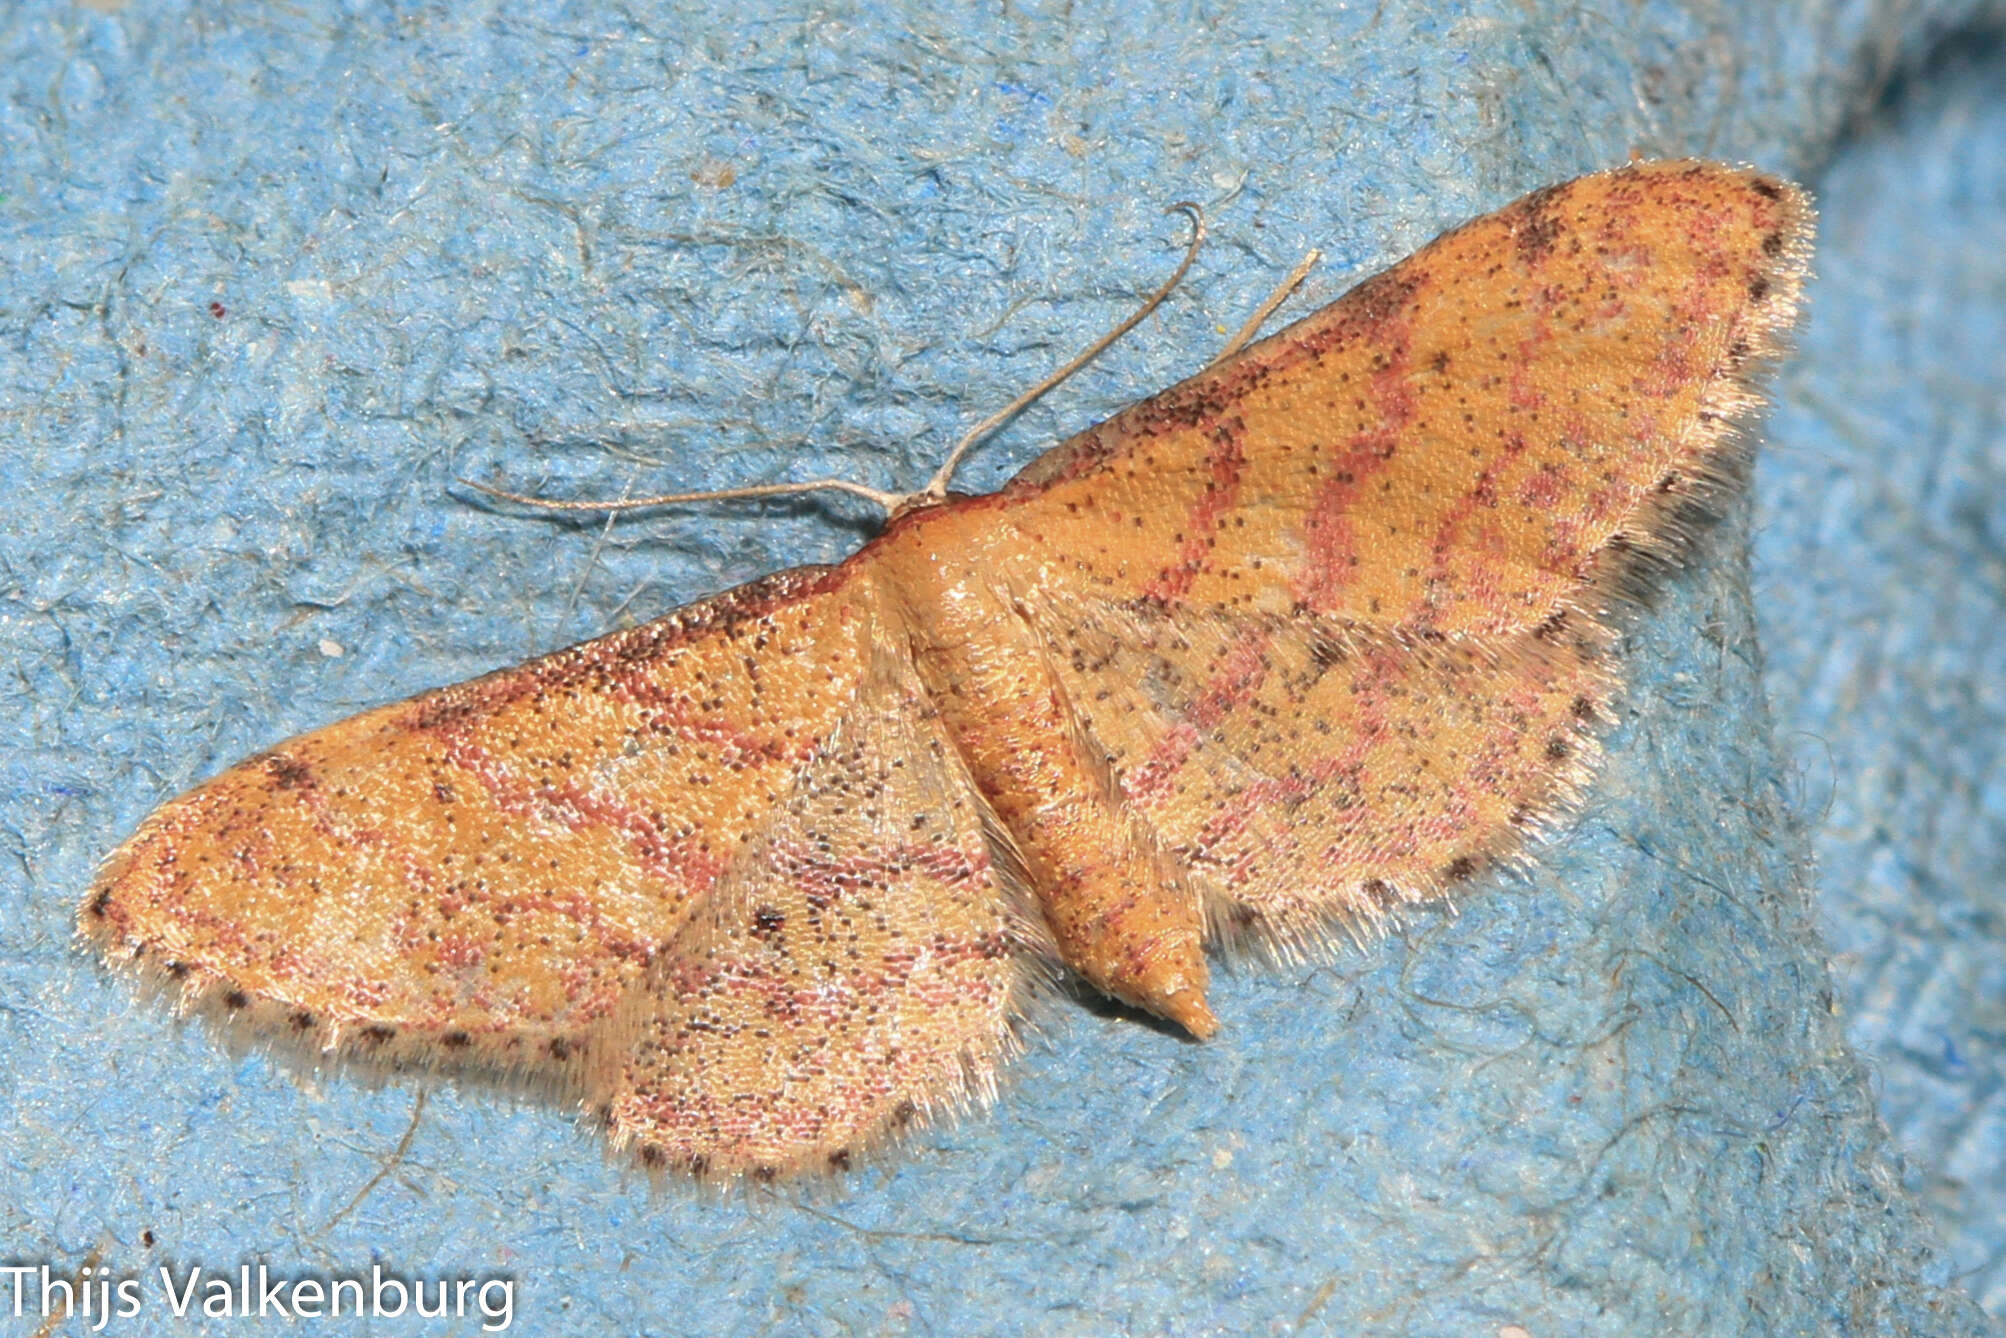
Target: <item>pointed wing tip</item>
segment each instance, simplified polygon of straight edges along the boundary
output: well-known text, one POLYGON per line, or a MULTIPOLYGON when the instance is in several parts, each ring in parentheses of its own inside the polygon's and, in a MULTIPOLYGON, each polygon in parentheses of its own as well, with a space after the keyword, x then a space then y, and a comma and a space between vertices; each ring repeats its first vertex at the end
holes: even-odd
POLYGON ((136 924, 147 901, 140 889, 140 866, 154 836, 151 819, 101 861, 85 894, 78 903, 72 921, 79 946, 91 948, 113 966, 126 965, 144 953, 146 936, 136 924))

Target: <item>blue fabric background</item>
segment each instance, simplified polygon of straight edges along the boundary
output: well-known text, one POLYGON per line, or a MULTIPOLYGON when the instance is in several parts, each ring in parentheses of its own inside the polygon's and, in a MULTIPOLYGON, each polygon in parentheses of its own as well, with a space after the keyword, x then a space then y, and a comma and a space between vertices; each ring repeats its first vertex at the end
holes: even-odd
POLYGON ((1798 358, 1781 376, 1769 450, 1756 474, 1755 598, 1778 741, 1798 811, 1812 830, 1822 913, 1852 1041, 1872 1062, 1881 1110, 1908 1155, 1905 1180, 1939 1219, 1963 1284, 1995 1315, 2006 1315, 2006 748, 2006 95, 2006 48, 1996 39, 1954 43, 1894 90, 1885 117, 1851 141, 1820 180, 1825 225, 1815 303, 1798 358))
MULTIPOLYGON (((516 1332, 581 1334, 1487 1334, 1982 1333, 2006 1305, 2002 663, 2006 56, 1970 36, 2006 13, 1978 3, 1304 5, 922 9, 751 6, 718 27, 629 4, 233 6, 35 2, 0 12, 0 653, 14 705, 0 723, 0 1260, 74 1268, 95 1249, 116 1275, 262 1259, 281 1272, 509 1273, 520 1281, 516 1332), (869 531, 844 501, 708 507, 575 525, 484 506, 456 475, 589 495, 835 474, 913 487, 955 435, 1122 315, 1175 261, 1178 199, 1206 203, 1215 239, 1167 308, 985 449, 961 484, 992 486, 1050 442, 1194 368, 1309 246, 1328 253, 1299 312, 1469 216, 1637 150, 1751 160, 1822 186, 1826 234, 1803 357, 1786 371, 1757 488, 1630 638, 1635 680, 1606 770, 1575 824, 1526 873, 1312 967, 1226 972, 1213 997, 1228 1030, 1200 1047, 1086 1006, 1051 1009, 997 1108, 925 1135, 907 1156, 820 1191, 653 1195, 557 1111, 472 1089, 434 1088, 401 1155, 418 1094, 333 1073, 310 1084, 142 1004, 70 943, 70 912, 95 862, 155 804, 247 752, 354 710, 559 646, 781 566, 840 557, 869 531), (1760 519, 1755 603, 1746 558, 1750 504, 1760 519)), ((107 1332, 243 1334, 277 1325, 172 1320, 149 1281, 147 1314, 107 1332)), ((380 1327, 471 1334, 477 1321, 380 1327)))

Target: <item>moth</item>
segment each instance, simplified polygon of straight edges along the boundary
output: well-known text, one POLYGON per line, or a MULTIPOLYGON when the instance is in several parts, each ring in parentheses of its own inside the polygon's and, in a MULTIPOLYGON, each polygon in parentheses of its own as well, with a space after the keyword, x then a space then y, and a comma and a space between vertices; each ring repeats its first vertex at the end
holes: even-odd
POLYGON ((1554 826, 1590 776, 1622 673, 1613 653, 1622 611, 1676 560, 1693 524, 1734 482, 1762 370, 1794 322, 1813 216, 1801 190, 1751 170, 1677 160, 1634 164, 1542 190, 1444 236, 1318 312, 1049 450, 993 495, 921 492, 848 561, 785 571, 584 644, 319 729, 251 758, 158 810, 105 863, 79 910, 80 931, 106 956, 200 1011, 334 1059, 515 1078, 577 1105, 646 1166, 730 1180, 840 1168, 923 1120, 990 1098, 1028 1001, 1061 973, 1204 1039, 1219 1027, 1207 1001, 1207 950, 1297 956, 1473 878, 1554 826))

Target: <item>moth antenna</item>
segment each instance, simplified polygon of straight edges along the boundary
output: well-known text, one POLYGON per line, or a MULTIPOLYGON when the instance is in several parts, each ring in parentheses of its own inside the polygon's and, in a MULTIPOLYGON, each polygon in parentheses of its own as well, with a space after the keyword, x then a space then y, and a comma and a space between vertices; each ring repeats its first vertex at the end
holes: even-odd
POLYGON ((1254 339, 1260 329, 1273 314, 1304 281, 1322 257, 1321 249, 1310 249, 1293 270, 1273 289, 1238 332, 1233 336, 1206 367, 1215 366, 1235 355, 1254 339))
POLYGON ((1142 303, 1137 310, 1078 355, 965 433, 927 484, 908 498, 908 504, 943 502, 953 476, 964 457, 976 445, 1015 416, 1076 373, 1153 312, 1175 290, 1195 260, 1207 232, 1202 207, 1187 201, 1168 206, 1164 212, 1184 212, 1192 219, 1192 235, 1183 258, 1170 277, 1142 303))
MULTIPOLYGON (((549 510, 617 512, 673 504, 799 495, 821 491, 837 491, 867 499, 884 510, 888 520, 915 506, 944 502, 949 484, 962 459, 975 445, 1090 362, 1149 315, 1174 291, 1192 265, 1207 233, 1202 208, 1191 201, 1167 206, 1165 212, 1184 212, 1192 218, 1192 236, 1184 256, 1172 275, 1132 314, 1059 369, 971 428, 959 441, 925 487, 910 493, 892 492, 837 478, 679 492, 616 500, 561 500, 514 492, 461 477, 459 483, 498 499, 549 510)), ((1228 346, 1227 354, 1237 349, 1298 283, 1320 253, 1312 252, 1295 274, 1269 298, 1248 328, 1228 346)))
POLYGON ((461 477, 458 481, 471 488, 499 499, 550 510, 601 511, 624 511, 670 504, 797 495, 820 491, 838 491, 865 498, 883 508, 889 517, 907 503, 912 495, 876 489, 853 481, 833 478, 796 482, 752 485, 730 488, 681 492, 618 500, 560 500, 513 492, 461 477))

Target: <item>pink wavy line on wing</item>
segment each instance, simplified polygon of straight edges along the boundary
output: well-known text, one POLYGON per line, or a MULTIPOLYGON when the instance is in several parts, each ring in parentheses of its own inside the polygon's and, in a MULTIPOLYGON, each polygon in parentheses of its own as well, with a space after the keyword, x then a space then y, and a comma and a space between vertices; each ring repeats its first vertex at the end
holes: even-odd
POLYGON ((1161 798, 1174 777, 1193 753, 1203 746, 1203 739, 1229 712, 1250 699, 1264 683, 1271 666, 1266 652, 1274 635, 1267 626, 1255 624, 1242 631, 1222 659, 1220 667, 1187 712, 1151 749, 1148 757, 1125 777, 1121 785, 1129 800, 1144 807, 1161 798))
POLYGON ((1386 353, 1386 365, 1371 379, 1371 402, 1380 419, 1377 427, 1355 434, 1331 453, 1323 466, 1328 478, 1319 488, 1304 525, 1305 563, 1293 590, 1298 603, 1318 612, 1333 611, 1357 564, 1359 539, 1354 509, 1369 482, 1394 459, 1417 402, 1408 377, 1411 366, 1411 311, 1402 305, 1390 311, 1364 337, 1386 353))
POLYGON ((1214 551, 1209 541, 1216 535, 1222 518, 1238 500, 1245 457, 1243 441, 1246 427, 1237 417, 1210 427, 1213 443, 1207 458, 1208 483, 1187 514, 1184 538, 1177 561, 1163 568, 1144 588, 1144 597, 1167 603, 1177 600, 1188 594, 1199 572, 1209 566, 1208 555, 1214 551))

